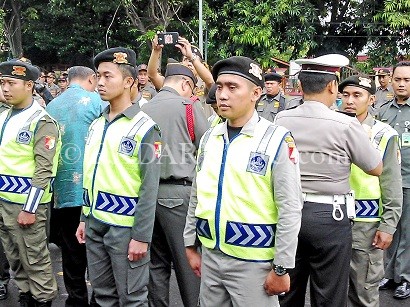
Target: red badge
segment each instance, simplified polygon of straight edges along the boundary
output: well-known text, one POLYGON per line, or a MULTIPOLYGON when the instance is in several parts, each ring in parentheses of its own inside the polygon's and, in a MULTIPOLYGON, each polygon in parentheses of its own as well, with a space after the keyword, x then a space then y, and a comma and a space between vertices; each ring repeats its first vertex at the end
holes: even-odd
POLYGON ((160 158, 162 149, 162 143, 158 141, 154 143, 154 153, 156 158, 160 158))
POLYGON ((294 142, 294 139, 290 136, 286 136, 285 139, 286 144, 287 142, 288 150, 288 155, 290 160, 295 164, 297 164, 299 161, 299 154, 294 142))
POLYGON ((13 75, 20 76, 26 76, 26 67, 22 66, 13 66, 13 70, 11 74, 13 75))
POLYGON ((53 136, 45 136, 45 148, 48 150, 50 150, 54 148, 55 146, 55 137, 53 136))

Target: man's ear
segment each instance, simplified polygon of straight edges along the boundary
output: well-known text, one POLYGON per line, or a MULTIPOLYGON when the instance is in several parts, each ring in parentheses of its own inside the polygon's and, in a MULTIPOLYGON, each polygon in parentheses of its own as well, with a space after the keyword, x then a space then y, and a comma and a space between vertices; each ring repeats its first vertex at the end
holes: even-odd
POLYGON ((129 76, 125 78, 124 88, 131 88, 134 83, 134 78, 133 78, 129 76))
POLYGON ((252 91, 252 102, 256 103, 256 102, 260 97, 262 94, 262 88, 259 86, 255 86, 252 91))
POLYGON ((329 92, 333 94, 338 93, 338 84, 336 80, 334 80, 330 81, 327 85, 326 88, 329 92))

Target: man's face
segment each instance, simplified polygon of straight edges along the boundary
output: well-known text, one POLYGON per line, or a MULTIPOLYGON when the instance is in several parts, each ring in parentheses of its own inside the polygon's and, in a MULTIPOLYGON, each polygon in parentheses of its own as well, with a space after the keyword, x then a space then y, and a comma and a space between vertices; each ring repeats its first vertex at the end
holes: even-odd
POLYGON ((67 87, 67 79, 63 78, 59 78, 58 83, 59 88, 65 90, 67 87))
POLYGON ((98 67, 97 77, 98 79, 97 88, 102 100, 106 101, 110 101, 114 100, 123 94, 126 87, 129 93, 131 84, 128 87, 126 84, 126 79, 124 79, 122 73, 119 68, 118 65, 110 62, 101 62, 98 67))
POLYGON ((270 95, 275 96, 279 93, 280 89, 280 83, 277 81, 267 81, 265 82, 266 94, 270 95))
POLYGON ((147 83, 148 79, 148 75, 146 70, 140 70, 138 74, 138 81, 140 85, 145 86, 147 83))
POLYGON ((6 77, 1 77, 0 82, 1 86, 6 103, 17 107, 21 104, 26 102, 28 98, 32 96, 32 88, 33 86, 32 81, 26 81, 18 79, 6 77))
POLYGON ((395 95, 399 98, 405 99, 409 97, 410 95, 410 66, 401 66, 396 68, 393 74, 392 79, 392 85, 395 95))
POLYGON ((244 78, 236 75, 227 74, 223 74, 218 76, 216 84, 217 84, 216 96, 219 115, 230 120, 236 120, 243 117, 248 114, 254 111, 256 100, 260 97, 255 94, 253 88, 257 87, 244 78))
POLYGON ((381 87, 386 88, 388 85, 390 80, 390 76, 388 75, 379 75, 378 78, 379 84, 380 82, 381 87))
POLYGON ((349 113, 355 113, 357 117, 368 112, 368 108, 374 101, 374 96, 372 95, 365 89, 353 86, 347 86, 343 89, 342 96, 342 110, 349 113))
POLYGON ((49 73, 47 76, 46 81, 48 85, 50 85, 54 83, 55 78, 53 74, 49 73))
POLYGON ((41 83, 45 83, 46 81, 46 74, 43 72, 41 72, 41 74, 39 78, 39 82, 41 83))

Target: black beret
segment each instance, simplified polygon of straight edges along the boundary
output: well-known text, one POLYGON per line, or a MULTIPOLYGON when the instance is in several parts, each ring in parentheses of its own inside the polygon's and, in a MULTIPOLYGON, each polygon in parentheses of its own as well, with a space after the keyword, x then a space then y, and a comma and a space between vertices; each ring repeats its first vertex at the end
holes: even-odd
POLYGON ((24 58, 19 59, 15 59, 1 63, 0 66, 0 72, 3 77, 9 77, 23 80, 28 81, 35 81, 39 78, 40 74, 40 70, 36 66, 32 65, 30 61, 24 58))
POLYGON ((371 94, 374 95, 376 91, 376 87, 375 82, 371 79, 367 77, 363 76, 354 75, 345 79, 340 83, 338 88, 339 92, 343 92, 343 89, 347 86, 352 86, 362 88, 366 90, 371 94))
POLYGON ((197 79, 194 75, 192 71, 186 66, 179 63, 168 63, 167 66, 165 74, 165 78, 170 77, 168 76, 179 75, 186 76, 192 79, 195 85, 197 83, 197 79))
POLYGON ((215 82, 211 87, 208 94, 206 98, 206 103, 208 104, 212 104, 217 102, 216 97, 217 84, 216 86, 215 82))
POLYGON ((279 74, 275 72, 271 72, 273 73, 269 73, 264 75, 265 81, 274 81, 281 82, 282 80, 282 76, 279 74))
POLYGON ((98 54, 94 57, 94 65, 97 70, 99 65, 102 62, 110 62, 118 64, 124 64, 129 65, 135 68, 136 66, 136 53, 132 50, 128 48, 120 47, 114 47, 116 48, 111 48, 103 51, 98 54))
POLYGON ((227 59, 221 60, 217 62, 214 66, 212 70, 212 74, 215 82, 220 74, 231 74, 240 76, 250 81, 260 87, 264 87, 264 79, 262 75, 262 70, 257 62, 249 58, 241 56, 234 56, 227 59))

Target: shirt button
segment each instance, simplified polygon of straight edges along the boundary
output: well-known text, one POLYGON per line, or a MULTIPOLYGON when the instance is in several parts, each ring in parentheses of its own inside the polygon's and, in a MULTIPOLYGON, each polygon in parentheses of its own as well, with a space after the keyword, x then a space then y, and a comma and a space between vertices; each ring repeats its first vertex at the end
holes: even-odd
POLYGON ((401 113, 401 110, 398 110, 399 113, 401 113))
POLYGON ((396 126, 400 125, 398 124, 400 123, 396 123, 396 126))

